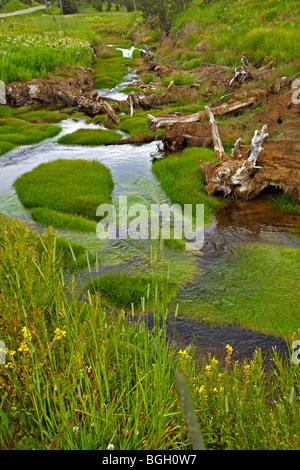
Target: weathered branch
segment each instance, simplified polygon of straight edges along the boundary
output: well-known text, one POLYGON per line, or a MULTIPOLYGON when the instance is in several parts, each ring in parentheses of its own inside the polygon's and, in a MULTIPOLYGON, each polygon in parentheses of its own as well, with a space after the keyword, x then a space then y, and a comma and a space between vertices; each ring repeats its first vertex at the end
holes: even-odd
POLYGON ((111 105, 104 100, 100 100, 99 102, 94 102, 94 101, 79 94, 75 94, 70 92, 63 89, 59 89, 58 94, 59 98, 63 100, 65 104, 69 106, 76 107, 77 110, 84 112, 89 115, 107 114, 111 120, 117 124, 120 124, 120 121, 111 105))

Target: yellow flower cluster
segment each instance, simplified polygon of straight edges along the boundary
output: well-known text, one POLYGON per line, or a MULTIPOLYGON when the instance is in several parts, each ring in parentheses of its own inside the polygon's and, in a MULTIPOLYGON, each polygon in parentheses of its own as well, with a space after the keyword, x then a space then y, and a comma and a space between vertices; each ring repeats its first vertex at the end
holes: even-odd
POLYGON ((53 341, 61 340, 62 338, 66 336, 66 331, 64 330, 62 330, 58 328, 56 328, 56 330, 54 332, 55 335, 53 341))
POLYGON ((30 330, 27 328, 29 327, 24 326, 21 331, 22 331, 23 337, 24 339, 18 349, 18 351, 23 352, 28 352, 30 349, 28 343, 29 342, 31 341, 32 336, 30 330))

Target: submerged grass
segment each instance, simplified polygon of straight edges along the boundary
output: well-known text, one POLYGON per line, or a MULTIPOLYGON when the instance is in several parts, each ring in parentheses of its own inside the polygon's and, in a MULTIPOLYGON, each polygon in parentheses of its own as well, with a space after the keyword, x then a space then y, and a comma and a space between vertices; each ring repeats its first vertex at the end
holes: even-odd
POLYGON ((298 331, 299 323, 298 314, 299 306, 300 284, 299 268, 300 262, 300 251, 298 247, 289 247, 266 243, 254 243, 231 247, 230 254, 214 266, 210 272, 203 277, 195 293, 195 298, 186 303, 185 309, 192 315, 199 316, 205 321, 222 325, 236 324, 244 328, 269 334, 281 336, 285 339, 290 339, 292 333, 298 331))
POLYGON ((76 227, 80 230, 84 225, 87 229, 92 226, 87 221, 96 221, 96 210, 99 205, 105 203, 111 203, 111 194, 113 187, 113 182, 110 170, 98 161, 72 160, 66 160, 60 159, 52 162, 42 164, 30 171, 17 178, 14 184, 17 193, 20 200, 25 207, 29 209, 35 209, 34 215, 39 222, 45 221, 47 217, 51 219, 53 226, 56 221, 61 228, 62 224, 66 227, 76 227), (44 209, 38 212, 36 208, 44 209), (87 219, 86 223, 81 218, 87 219), (73 216, 79 216, 78 220, 73 216))
POLYGON ((130 275, 123 272, 116 272, 112 273, 107 273, 97 278, 92 280, 88 286, 91 292, 98 292, 103 299, 107 302, 109 306, 120 308, 131 311, 132 307, 139 311, 142 307, 143 303, 147 305, 160 302, 174 296, 178 289, 177 284, 169 280, 165 277, 161 277, 157 274, 151 275, 140 274, 136 275, 130 275))
POLYGON ((157 177, 160 182, 162 189, 166 194, 172 203, 179 203, 182 207, 186 204, 191 204, 195 207, 196 204, 204 204, 204 221, 206 224, 212 221, 216 210, 220 207, 220 202, 214 197, 208 195, 205 189, 205 176, 200 167, 200 160, 216 162, 216 158, 213 151, 209 149, 195 148, 185 149, 181 154, 173 154, 155 162, 152 167, 153 172, 157 177))

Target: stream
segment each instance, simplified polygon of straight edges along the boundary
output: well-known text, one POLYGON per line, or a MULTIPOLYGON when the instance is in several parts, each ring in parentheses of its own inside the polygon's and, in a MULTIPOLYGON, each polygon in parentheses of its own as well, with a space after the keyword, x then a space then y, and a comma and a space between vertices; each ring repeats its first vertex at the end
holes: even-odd
MULTIPOLYGON (((203 275, 214 291, 214 282, 211 272, 216 263, 228 263, 228 255, 235 245, 253 242, 263 243, 268 242, 288 246, 300 247, 299 226, 299 216, 281 213, 267 204, 263 199, 248 202, 232 201, 218 212, 213 223, 206 227, 204 238, 205 242, 201 252, 188 252, 164 248, 163 270, 171 266, 172 278, 182 284, 176 297, 171 303, 171 311, 168 327, 171 335, 175 328, 172 306, 183 304, 183 311, 193 313, 192 319, 186 314, 177 316, 176 323, 175 339, 180 347, 185 347, 193 341, 199 350, 215 354, 221 351, 227 343, 233 345, 238 358, 250 357, 257 346, 261 347, 263 353, 268 353, 274 345, 282 351, 287 351, 287 346, 282 339, 257 333, 235 326, 211 326, 197 319, 197 297, 201 295, 203 275), (292 231, 296 226, 298 232, 292 231)), ((152 158, 163 156, 158 149, 157 142, 139 145, 91 146, 74 146, 55 143, 59 137, 82 128, 99 129, 99 125, 88 124, 81 120, 76 122, 71 119, 60 121, 61 133, 54 138, 44 140, 38 144, 17 147, 0 158, 0 211, 19 218, 39 228, 32 220, 29 212, 20 203, 12 185, 17 177, 42 163, 58 159, 75 159, 98 160, 110 169, 114 180, 113 203, 117 203, 119 196, 127 196, 129 204, 139 202, 147 205, 169 203, 152 171, 152 158)), ((151 271, 151 242, 147 240, 99 240, 94 233, 83 233, 64 230, 56 230, 63 236, 83 245, 88 250, 92 252, 98 251, 101 265, 97 274, 93 269, 92 274, 96 275, 113 270, 122 270, 134 272, 151 271)), ((121 90, 137 79, 136 71, 130 70, 120 85, 110 90, 97 90, 100 96, 116 100, 124 100, 127 96, 121 90)), ((123 49, 123 57, 130 57, 133 49, 123 49)), ((90 273, 83 273, 82 280, 90 279, 90 273)))

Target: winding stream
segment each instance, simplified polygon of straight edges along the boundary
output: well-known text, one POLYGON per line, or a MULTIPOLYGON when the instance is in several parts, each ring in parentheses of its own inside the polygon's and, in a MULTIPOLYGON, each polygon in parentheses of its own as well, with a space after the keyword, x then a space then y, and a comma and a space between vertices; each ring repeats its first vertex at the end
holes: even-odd
MULTIPOLYGON (((87 124, 83 121, 74 122, 71 118, 60 122, 63 131, 54 138, 48 139, 38 144, 19 147, 2 156, 0 160, 0 210, 33 224, 29 213, 20 203, 12 185, 17 177, 42 163, 51 161, 59 158, 97 160, 106 165, 111 171, 114 182, 113 202, 116 203, 120 195, 127 195, 129 205, 134 202, 141 202, 147 205, 154 203, 163 203, 168 201, 151 169, 153 156, 160 156, 156 142, 141 145, 91 146, 76 146, 57 144, 56 140, 62 135, 70 133, 81 128, 95 128, 99 129, 99 125, 87 124)), ((165 267, 170 263, 172 275, 176 280, 182 282, 182 287, 171 305, 182 304, 185 311, 196 313, 197 307, 197 298, 201 293, 203 274, 213 287, 214 282, 211 273, 216 262, 228 263, 228 254, 234 245, 252 242, 269 242, 291 246, 300 246, 299 230, 299 216, 283 214, 272 208, 261 199, 246 203, 233 202, 219 211, 214 222, 205 229, 205 243, 201 253, 196 252, 190 253, 168 249, 164 251, 165 267), (292 232, 294 227, 298 227, 298 233, 292 232)), ((261 346, 263 351, 269 351, 275 344, 282 350, 286 350, 284 340, 244 330, 239 327, 212 327, 198 320, 179 316, 176 321, 176 341, 183 347, 195 340, 200 350, 215 353, 228 343, 234 345, 240 357, 251 355, 256 346, 261 346)), ((87 250, 94 251, 98 250, 101 263, 98 274, 110 270, 120 269, 133 272, 151 269, 151 243, 147 240, 99 240, 96 235, 62 230, 58 230, 60 234, 85 246, 87 250)), ((138 78, 132 69, 119 86, 111 90, 98 90, 99 95, 117 100, 124 100, 127 96, 121 90, 138 78)), ((133 50, 123 49, 124 57, 129 57, 133 50)), ((170 316, 170 334, 174 329, 173 320, 170 316)))

